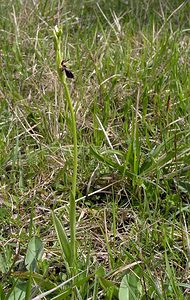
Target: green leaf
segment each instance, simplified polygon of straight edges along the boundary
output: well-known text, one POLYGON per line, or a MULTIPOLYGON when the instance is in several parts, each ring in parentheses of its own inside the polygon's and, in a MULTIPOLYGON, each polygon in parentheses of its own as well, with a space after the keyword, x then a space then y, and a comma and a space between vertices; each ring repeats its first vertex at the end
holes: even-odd
POLYGON ((139 300, 142 294, 142 289, 140 281, 138 277, 133 273, 132 273, 124 276, 121 282, 119 290, 119 300, 139 300))
POLYGON ((179 180, 177 184, 178 184, 178 187, 183 193, 190 194, 190 183, 189 182, 184 180, 185 181, 179 180))
POLYGON ((26 291, 27 283, 21 283, 21 282, 17 284, 13 289, 11 293, 8 297, 8 300, 23 300, 25 299, 26 291))
POLYGON ((28 245, 27 253, 26 254, 25 263, 27 270, 35 271, 37 266, 37 261, 41 259, 43 252, 43 244, 40 239, 39 237, 33 237, 30 241, 28 245))
POLYGON ((0 255, 0 272, 5 273, 6 273, 8 269, 7 266, 5 259, 1 253, 0 255))
POLYGON ((5 296, 2 285, 0 283, 0 300, 5 300, 5 296))
POLYGON ((67 235, 63 226, 61 222, 56 216, 54 213, 55 212, 52 212, 53 220, 57 236, 61 247, 62 253, 63 256, 69 266, 71 266, 71 253, 70 244, 67 235))
MULTIPOLYGON (((32 278, 40 288, 45 289, 51 289, 56 287, 56 284, 55 284, 50 280, 48 278, 44 278, 44 276, 40 274, 33 272, 32 274, 32 278)), ((27 272, 29 271, 25 272, 13 272, 12 275, 14 278, 18 278, 20 280, 29 280, 31 276, 31 272, 27 272)))
POLYGON ((105 271, 103 267, 104 266, 100 266, 96 271, 96 273, 95 273, 97 277, 99 277, 100 278, 105 276, 105 271))
POLYGON ((118 169, 121 169, 119 170, 123 171, 123 168, 112 160, 107 158, 107 157, 104 156, 97 151, 96 152, 95 148, 91 146, 90 148, 91 152, 94 156, 95 157, 100 161, 107 164, 111 167, 118 169))
POLYGON ((117 297, 118 295, 118 289, 115 284, 115 283, 111 281, 104 278, 99 278, 99 282, 102 287, 106 293, 107 297, 109 298, 110 293, 113 296, 117 297))

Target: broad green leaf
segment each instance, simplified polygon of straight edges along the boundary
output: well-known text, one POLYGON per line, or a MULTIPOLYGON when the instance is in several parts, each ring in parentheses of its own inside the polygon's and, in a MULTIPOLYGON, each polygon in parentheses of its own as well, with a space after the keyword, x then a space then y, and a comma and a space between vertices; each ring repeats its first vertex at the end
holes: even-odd
POLYGON ((100 284, 106 293, 106 295, 109 295, 111 293, 112 296, 113 294, 116 298, 118 295, 118 289, 114 282, 113 282, 110 280, 108 280, 104 278, 99 278, 99 280, 100 284))
POLYGON ((142 293, 141 289, 142 290, 141 286, 140 281, 137 276, 133 273, 132 273, 124 276, 121 282, 119 290, 119 300, 139 300, 142 293))
POLYGON ((25 263, 27 270, 35 271, 37 266, 37 261, 41 259, 43 252, 43 244, 39 237, 33 237, 30 241, 28 245, 27 253, 26 254, 25 263))
POLYGON ((101 278, 102 277, 106 276, 105 275, 105 271, 103 267, 104 266, 100 266, 96 271, 96 276, 101 278))
POLYGON ((8 297, 8 300, 25 300, 26 291, 27 283, 18 283, 13 289, 11 293, 8 297))
POLYGON ((53 220, 57 236, 61 247, 62 253, 63 256, 66 261, 66 262, 70 267, 71 263, 71 253, 70 244, 64 228, 61 222, 56 216, 54 213, 55 212, 52 212, 53 220))
MULTIPOLYGON (((55 284, 50 280, 48 278, 44 278, 44 276, 40 274, 33 272, 32 275, 33 280, 35 281, 37 285, 41 287, 43 289, 48 289, 46 290, 56 287, 56 284, 55 284)), ((31 274, 31 273, 27 271, 28 272, 13 272, 12 275, 15 278, 17 278, 21 280, 25 280, 30 278, 31 274)))

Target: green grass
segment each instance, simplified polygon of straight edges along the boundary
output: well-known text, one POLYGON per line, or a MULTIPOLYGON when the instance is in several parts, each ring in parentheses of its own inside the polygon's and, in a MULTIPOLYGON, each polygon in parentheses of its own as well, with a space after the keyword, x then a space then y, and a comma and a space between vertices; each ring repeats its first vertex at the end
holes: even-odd
POLYGON ((77 1, 17 1, 1 1, 0 8, 0 65, 1 69, 0 94, 0 215, 1 232, 0 237, 0 299, 117 299, 121 300, 150 299, 190 299, 189 273, 190 259, 189 221, 190 199, 190 84, 189 1, 137 1, 77 1), (60 59, 68 60, 67 65, 75 75, 74 80, 68 80, 60 69, 60 59), (55 25, 63 31, 58 42, 61 48, 55 46, 55 25))

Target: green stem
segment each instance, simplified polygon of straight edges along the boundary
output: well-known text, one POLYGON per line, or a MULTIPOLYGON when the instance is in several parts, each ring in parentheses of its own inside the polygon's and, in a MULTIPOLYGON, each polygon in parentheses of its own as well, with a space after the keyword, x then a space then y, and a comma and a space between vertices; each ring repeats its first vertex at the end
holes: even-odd
POLYGON ((76 254, 76 202, 75 204, 76 192, 77 172, 78 153, 77 148, 77 136, 76 123, 75 114, 72 103, 68 87, 65 81, 63 79, 64 90, 65 88, 65 93, 68 104, 71 117, 72 130, 73 140, 74 151, 73 156, 73 165, 72 186, 72 192, 70 198, 70 213, 69 211, 70 217, 70 226, 71 246, 71 252, 72 250, 71 256, 72 260, 70 261, 74 264, 75 264, 76 254))
POLYGON ((77 170, 78 157, 77 142, 77 138, 76 121, 75 114, 70 94, 66 79, 65 72, 62 71, 60 67, 61 67, 61 62, 63 58, 63 56, 61 50, 62 29, 60 28, 55 28, 54 33, 54 42, 56 53, 56 59, 57 71, 61 82, 64 88, 65 93, 65 97, 68 105, 71 118, 72 133, 74 150, 73 156, 74 154, 73 161, 73 168, 72 185, 72 189, 70 197, 70 208, 69 212, 70 224, 70 230, 71 252, 71 258, 70 265, 73 277, 75 275, 76 253, 76 202, 75 204, 76 192, 77 170))

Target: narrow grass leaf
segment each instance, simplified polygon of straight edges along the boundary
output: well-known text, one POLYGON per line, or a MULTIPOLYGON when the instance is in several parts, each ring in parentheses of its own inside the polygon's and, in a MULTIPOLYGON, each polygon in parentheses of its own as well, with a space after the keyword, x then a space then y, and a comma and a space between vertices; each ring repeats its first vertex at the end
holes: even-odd
POLYGON ((172 295, 176 295, 174 296, 178 299, 182 299, 182 294, 179 287, 175 274, 173 267, 171 266, 170 265, 168 258, 168 256, 166 252, 165 254, 166 270, 168 276, 169 282, 169 290, 173 291, 172 292, 172 295))
POLYGON ((123 167, 119 164, 116 163, 112 160, 107 158, 101 154, 97 152, 94 148, 95 147, 90 147, 91 151, 91 152, 98 160, 103 162, 110 166, 110 167, 114 168, 118 170, 122 173, 123 171, 123 167))

